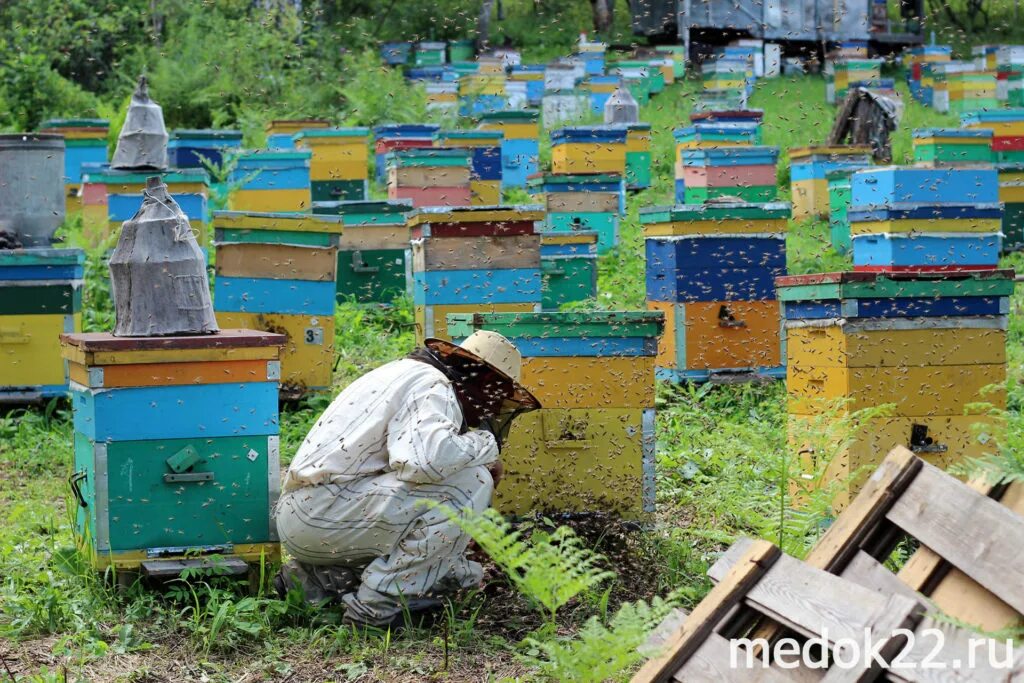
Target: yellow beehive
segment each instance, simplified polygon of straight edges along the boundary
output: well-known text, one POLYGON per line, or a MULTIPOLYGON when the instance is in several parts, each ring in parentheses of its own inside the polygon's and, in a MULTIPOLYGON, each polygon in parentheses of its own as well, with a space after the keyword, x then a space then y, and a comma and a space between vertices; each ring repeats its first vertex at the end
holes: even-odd
POLYGON ((323 128, 302 131, 294 137, 296 147, 310 149, 312 153, 310 165, 310 180, 315 181, 344 180, 366 180, 369 175, 369 138, 370 132, 368 128, 323 128))

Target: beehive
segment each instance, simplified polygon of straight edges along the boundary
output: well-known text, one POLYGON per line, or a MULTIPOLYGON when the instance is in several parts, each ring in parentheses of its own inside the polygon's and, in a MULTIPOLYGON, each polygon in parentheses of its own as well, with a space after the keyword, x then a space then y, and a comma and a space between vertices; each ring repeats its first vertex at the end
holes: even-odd
POLYGON ((34 249, 0 250, 0 403, 31 402, 46 398, 66 395, 68 390, 67 371, 61 355, 59 334, 81 331, 81 319, 84 254, 80 249, 34 249))
MULTIPOLYGON (((107 234, 117 234, 123 222, 132 218, 142 205, 147 178, 157 174, 167 186, 168 191, 189 220, 189 224, 200 243, 208 241, 207 228, 210 219, 208 207, 209 185, 209 174, 203 169, 182 169, 162 172, 156 171, 118 171, 107 168, 98 173, 89 172, 87 183, 97 185, 106 195, 107 223, 107 234)), ((83 201, 87 200, 83 193, 83 201)))
POLYGON ((479 129, 504 133, 501 142, 501 175, 503 187, 526 187, 528 177, 538 172, 539 160, 539 113, 535 110, 512 110, 481 114, 479 129))
POLYGON ((871 166, 871 152, 870 147, 846 145, 797 147, 789 150, 793 219, 801 220, 826 216, 829 212, 828 173, 845 169, 854 170, 871 166))
POLYGON ((390 152, 397 150, 414 148, 433 147, 433 135, 440 130, 440 126, 436 124, 390 124, 375 127, 373 131, 375 140, 375 169, 377 182, 383 184, 387 182, 386 155, 390 152))
POLYGON ((388 198, 394 200, 411 200, 414 207, 445 206, 467 206, 472 203, 471 174, 472 150, 465 148, 433 148, 412 148, 397 150, 388 154, 385 160, 388 178, 388 198))
POLYGON ((241 560, 252 564, 276 560, 280 553, 272 512, 280 488, 278 405, 279 348, 282 336, 249 330, 223 330, 216 334, 183 337, 119 338, 106 333, 66 334, 59 339, 70 370, 74 416, 74 472, 70 480, 77 499, 76 541, 94 569, 153 572, 161 563, 219 555, 224 563, 241 560))
POLYGON ((827 178, 829 201, 829 221, 831 246, 840 254, 848 254, 852 247, 850 227, 848 212, 851 199, 851 184, 850 177, 854 171, 848 170, 840 170, 827 173, 827 178))
POLYGON ((529 179, 528 190, 533 195, 543 195, 546 210, 545 229, 555 232, 595 231, 598 235, 598 254, 604 253, 619 243, 619 217, 625 213, 625 181, 620 174, 539 174, 529 179))
POLYGON ((406 224, 406 216, 413 208, 410 200, 390 200, 386 201, 359 201, 314 203, 314 214, 335 215, 342 217, 343 231, 339 243, 337 274, 337 300, 353 300, 359 303, 389 303, 408 292, 407 274, 410 268, 408 257, 409 241, 409 230, 406 224))
POLYGON ((678 196, 680 188, 677 176, 677 203, 700 204, 719 197, 733 197, 745 202, 771 202, 776 196, 776 163, 778 155, 778 147, 756 146, 685 149, 679 154, 682 170, 682 197, 678 196))
POLYGON ((268 149, 288 150, 293 148, 293 136, 301 131, 318 128, 327 128, 331 125, 329 121, 321 119, 284 119, 280 120, 273 120, 266 124, 265 129, 268 149))
POLYGON ((407 42, 390 42, 382 43, 380 49, 381 56, 385 63, 391 66, 398 66, 408 64, 412 50, 412 43, 407 42))
POLYGON ((563 304, 583 301, 597 296, 597 233, 592 231, 580 231, 576 232, 542 232, 540 249, 542 276, 542 310, 558 310, 563 304))
POLYGON ((311 152, 310 169, 311 201, 362 200, 368 198, 369 150, 368 146, 369 128, 320 128, 300 131, 292 138, 296 149, 307 149, 311 152))
POLYGON ((307 393, 331 388, 334 362, 336 276, 339 235, 343 233, 342 219, 335 216, 239 212, 215 212, 216 277, 214 285, 214 306, 220 327, 261 330, 284 335, 280 377, 283 395, 291 398, 307 393))
POLYGON ((951 60, 952 50, 951 46, 937 45, 924 45, 907 49, 904 53, 902 60, 907 69, 907 78, 910 91, 914 98, 926 105, 931 106, 933 101, 934 80, 931 74, 931 69, 933 65, 951 60))
POLYGON ((641 190, 650 187, 651 181, 651 125, 647 123, 626 124, 627 131, 625 161, 625 178, 627 189, 641 190))
POLYGON ((877 86, 881 80, 881 59, 840 59, 827 59, 825 67, 826 91, 826 101, 830 104, 840 103, 844 101, 850 88, 861 86, 877 86))
POLYGON ((107 164, 107 140, 109 132, 109 121, 105 119, 50 119, 40 123, 40 130, 45 133, 55 133, 63 136, 65 146, 64 161, 65 165, 64 176, 66 196, 66 213, 80 211, 82 207, 80 192, 83 174, 83 164, 107 164))
MULTIPOLYGON (((640 97, 634 96, 638 102, 647 102, 651 95, 655 95, 663 91, 666 85, 665 75, 658 65, 652 65, 651 60, 622 60, 614 64, 616 74, 626 81, 627 85, 635 84, 644 91, 640 97)), ((631 92, 635 92, 634 88, 630 87, 631 92)))
POLYGON ((628 130, 620 126, 594 126, 590 127, 571 127, 558 129, 551 133, 552 172, 556 174, 607 173, 625 174, 628 130))
POLYGON ((525 83, 527 102, 530 106, 539 106, 542 102, 545 90, 544 79, 545 66, 541 65, 519 65, 512 67, 508 79, 513 82, 520 82, 525 83))
POLYGON ((996 164, 999 181, 999 199, 1003 206, 1002 230, 1003 236, 1002 248, 1004 252, 1020 250, 1024 245, 1024 163, 1017 162, 996 164))
POLYGON ((440 131, 435 134, 435 145, 442 148, 463 149, 470 151, 470 199, 469 204, 477 206, 494 206, 501 203, 502 178, 502 147, 504 139, 503 131, 496 130, 459 130, 457 131, 440 131))
POLYGON ((428 337, 451 339, 445 318, 450 313, 501 312, 527 312, 539 310, 542 299, 539 226, 544 216, 540 206, 499 206, 418 209, 409 216, 412 257, 412 295, 415 312, 418 342, 428 337))
POLYGON ((851 178, 851 205, 847 213, 851 228, 854 270, 880 272, 951 271, 996 268, 1001 244, 1001 210, 997 172, 992 168, 928 168, 886 167, 855 172, 851 178))
POLYGON ((457 85, 458 103, 458 112, 460 116, 473 117, 481 114, 502 111, 509 108, 509 100, 506 88, 506 77, 503 71, 496 73, 475 73, 460 75, 457 85))
POLYGON ((581 42, 578 47, 578 58, 583 61, 584 69, 584 73, 588 76, 599 76, 604 74, 605 66, 605 56, 608 45, 600 42, 581 42))
POLYGON ((414 61, 416 66, 434 66, 446 64, 446 42, 441 42, 426 41, 415 44, 414 61))
POLYGON ((824 469, 823 483, 853 477, 852 486, 840 494, 837 503, 843 506, 882 457, 897 444, 907 447, 941 467, 990 452, 1002 428, 1000 421, 980 405, 1005 406, 1005 388, 991 388, 1006 380, 1005 350, 1008 298, 1013 292, 1012 270, 907 276, 870 273, 831 273, 778 278, 778 294, 783 303, 788 364, 787 381, 791 447, 804 454, 807 476, 824 469), (817 434, 817 446, 809 445, 812 431, 821 430, 821 415, 834 424, 836 415, 850 416, 849 433, 817 434), (884 411, 857 412, 886 406, 884 411))
POLYGON ((543 408, 515 418, 501 455, 506 472, 492 504, 505 514, 605 512, 633 520, 654 509, 654 359, 657 338, 664 328, 661 314, 646 312, 502 314, 452 315, 448 325, 457 340, 481 328, 506 335, 523 353, 522 383, 539 399, 543 408))
POLYGON ((997 76, 997 99, 1010 104, 1010 106, 1021 106, 1024 102, 1022 98, 1024 91, 1020 91, 1020 77, 1024 70, 1024 46, 1018 45, 1005 45, 997 47, 995 60, 996 64, 995 69, 997 76), (1018 91, 1012 99, 1017 101, 1011 101, 1011 81, 1015 84, 1014 90, 1018 91))
POLYGON ((234 211, 281 213, 279 212, 308 212, 311 206, 310 166, 311 152, 302 150, 290 151, 258 151, 246 152, 238 157, 235 168, 230 173, 229 182, 239 188, 232 191, 229 200, 229 208, 234 211))
POLYGON ((595 76, 591 75, 583 83, 581 87, 590 93, 591 112, 596 115, 603 116, 604 108, 608 99, 614 91, 618 88, 620 81, 619 76, 595 76))
POLYGON ((723 56, 714 59, 708 60, 701 67, 703 86, 704 90, 741 90, 749 95, 752 89, 754 79, 752 67, 746 60, 727 58, 723 56))
POLYGON ((933 64, 931 70, 934 81, 932 99, 932 105, 937 111, 960 114, 981 109, 998 107, 998 101, 996 97, 996 74, 979 70, 970 62, 951 61, 933 64))
POLYGON ((995 161, 1003 163, 1024 162, 1024 109, 1006 109, 994 111, 976 111, 961 116, 961 124, 964 129, 975 131, 992 131, 991 144, 995 157, 995 161))
POLYGON ((965 129, 918 129, 913 132, 913 148, 914 162, 920 165, 947 166, 991 163, 994 159, 992 148, 993 131, 982 129, 975 130, 965 129))
POLYGON ((785 235, 791 206, 786 203, 724 203, 646 208, 639 213, 645 236, 646 270, 646 296, 648 308, 664 313, 667 333, 658 341, 658 377, 673 381, 707 381, 712 379, 782 377, 785 361, 780 334, 780 308, 774 292, 774 278, 786 272, 785 235))
POLYGON ((232 151, 241 150, 242 140, 242 132, 235 130, 208 130, 175 130, 170 132, 168 143, 168 162, 173 167, 183 169, 206 169, 210 166, 218 167, 223 163, 225 155, 232 151))

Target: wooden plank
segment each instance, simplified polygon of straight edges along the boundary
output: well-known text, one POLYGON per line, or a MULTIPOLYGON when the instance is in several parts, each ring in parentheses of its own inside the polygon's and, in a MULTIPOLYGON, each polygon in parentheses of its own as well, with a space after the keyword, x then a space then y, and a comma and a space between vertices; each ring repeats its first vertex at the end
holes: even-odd
POLYGON ((754 667, 747 667, 746 657, 741 653, 736 667, 731 667, 731 648, 730 641, 715 633, 711 633, 700 645, 694 654, 674 676, 674 680, 680 683, 781 683, 794 681, 791 676, 775 669, 761 666, 759 659, 754 658, 754 667))
POLYGON ((966 485, 931 465, 923 464, 922 469, 912 484, 893 505, 886 515, 888 519, 982 585, 1019 612, 1024 611, 1024 566, 1019 561, 1019 553, 1024 544, 1024 517, 971 489, 966 485))
POLYGON ((495 237, 458 237, 418 240, 413 243, 413 272, 448 270, 477 270, 523 268, 538 268, 540 259, 540 235, 533 234, 495 237))
POLYGON ((178 363, 249 360, 277 360, 281 354, 281 347, 276 346, 160 350, 84 352, 80 348, 64 346, 62 350, 64 359, 90 367, 132 364, 163 363, 178 363))
POLYGON ((903 582, 880 562, 863 551, 858 551, 840 574, 843 578, 880 593, 902 595, 910 599, 925 601, 923 597, 915 590, 903 582))
POLYGON ((633 683, 662 682, 670 680, 676 671, 697 651, 725 614, 742 600, 746 592, 759 581, 781 555, 781 550, 766 541, 753 541, 748 551, 723 580, 715 586, 694 610, 688 619, 667 641, 667 651, 662 655, 647 662, 632 679, 633 683))
POLYGON ((236 244, 218 245, 216 251, 216 274, 220 276, 250 278, 263 278, 297 280, 334 280, 336 253, 335 248, 325 248, 271 244, 236 244))
POLYGON ((218 333, 202 335, 185 336, 145 337, 117 337, 110 333, 89 333, 61 334, 62 345, 77 347, 86 352, 195 349, 222 349, 244 347, 279 346, 285 342, 283 335, 247 329, 222 329, 218 333))
POLYGON ((835 573, 840 573, 858 551, 860 547, 875 531, 889 509, 914 478, 924 463, 906 448, 898 447, 892 450, 866 482, 857 496, 836 520, 811 551, 805 561, 811 566, 835 573))

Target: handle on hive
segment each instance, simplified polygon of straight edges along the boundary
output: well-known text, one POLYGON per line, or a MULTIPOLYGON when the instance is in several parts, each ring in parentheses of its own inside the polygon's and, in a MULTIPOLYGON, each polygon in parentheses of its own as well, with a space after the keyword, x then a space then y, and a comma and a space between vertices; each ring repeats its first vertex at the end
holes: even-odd
POLYGON ((87 471, 83 470, 82 471, 76 472, 69 477, 69 483, 73 493, 80 507, 87 508, 88 504, 83 495, 80 489, 79 484, 80 481, 84 481, 87 477, 87 471))

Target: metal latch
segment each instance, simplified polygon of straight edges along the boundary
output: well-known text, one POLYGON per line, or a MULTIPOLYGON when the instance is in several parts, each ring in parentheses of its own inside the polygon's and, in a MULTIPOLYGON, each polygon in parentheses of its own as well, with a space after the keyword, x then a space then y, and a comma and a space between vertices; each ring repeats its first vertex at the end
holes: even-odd
POLYGON ((186 472, 201 461, 200 455, 192 445, 188 445, 165 460, 172 472, 179 474, 186 472))
POLYGON ((354 272, 359 273, 376 273, 380 270, 379 266, 371 266, 367 264, 363 258, 360 250, 353 250, 351 258, 351 266, 354 272))
POLYGON ((165 483, 194 483, 212 481, 214 480, 214 472, 188 472, 179 474, 164 474, 163 479, 165 483))

